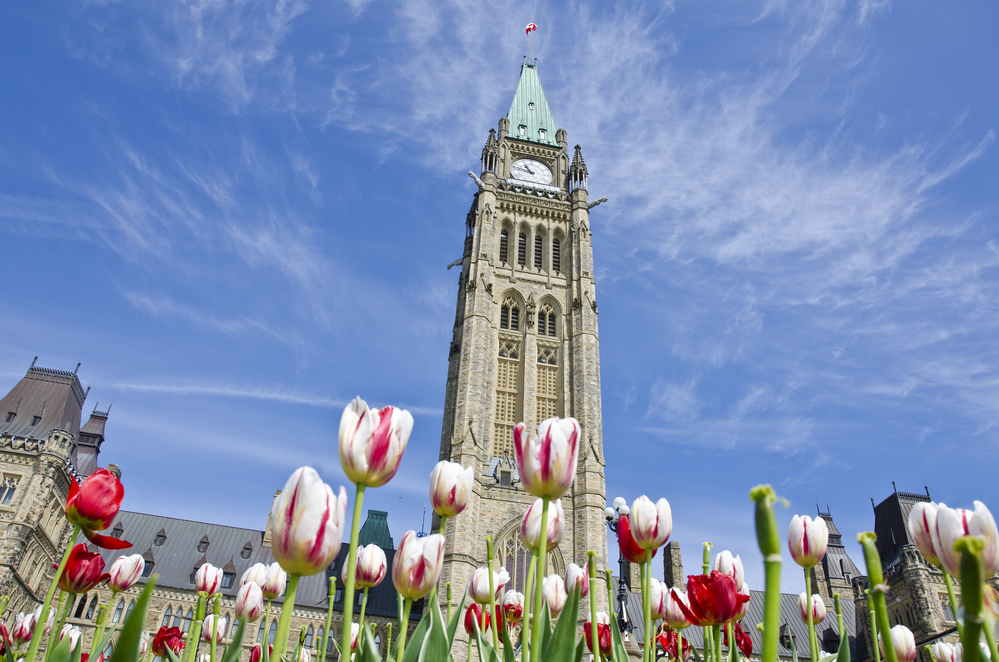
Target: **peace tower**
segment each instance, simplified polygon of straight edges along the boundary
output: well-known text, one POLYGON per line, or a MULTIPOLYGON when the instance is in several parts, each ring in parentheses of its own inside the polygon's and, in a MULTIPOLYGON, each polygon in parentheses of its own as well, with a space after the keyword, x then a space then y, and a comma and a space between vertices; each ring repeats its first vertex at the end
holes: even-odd
MULTIPOLYGON (((457 603, 474 569, 486 564, 486 535, 493 535, 498 566, 505 566, 511 575, 511 586, 524 593, 529 554, 520 541, 520 520, 534 498, 522 489, 513 457, 512 429, 523 420, 534 435, 539 422, 554 416, 576 418, 581 426, 578 472, 572 488, 561 499, 567 522, 562 543, 549 555, 547 573, 563 573, 569 562, 585 565, 587 550, 597 551, 597 569, 607 568, 604 467, 602 443, 599 346, 589 210, 607 199, 588 202, 587 171, 578 144, 570 158, 566 130, 557 127, 538 76, 537 61, 530 65, 525 59, 510 111, 490 133, 482 153, 480 175, 468 172, 479 187, 468 213, 447 382, 440 457, 475 468, 476 483, 466 511, 449 521, 442 583, 451 581, 457 603)), ((607 609, 604 591, 597 591, 602 608, 607 609)))

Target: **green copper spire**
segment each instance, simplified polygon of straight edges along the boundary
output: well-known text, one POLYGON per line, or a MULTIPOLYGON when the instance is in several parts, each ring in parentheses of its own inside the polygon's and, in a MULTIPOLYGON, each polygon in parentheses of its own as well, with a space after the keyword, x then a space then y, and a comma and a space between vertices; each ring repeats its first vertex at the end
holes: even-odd
POLYGON ((525 62, 522 66, 520 80, 509 112, 507 117, 510 123, 509 137, 552 146, 558 146, 556 139, 557 128, 542 87, 537 71, 537 65, 532 65, 525 62))

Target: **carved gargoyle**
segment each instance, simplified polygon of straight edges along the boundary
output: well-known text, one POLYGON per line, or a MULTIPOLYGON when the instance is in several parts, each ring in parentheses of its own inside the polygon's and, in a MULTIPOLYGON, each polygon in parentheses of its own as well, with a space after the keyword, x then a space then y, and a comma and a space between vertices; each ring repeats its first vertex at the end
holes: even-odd
POLYGON ((485 189, 485 185, 482 181, 478 176, 474 174, 474 172, 470 170, 468 173, 469 177, 470 177, 475 181, 479 191, 481 192, 485 189))

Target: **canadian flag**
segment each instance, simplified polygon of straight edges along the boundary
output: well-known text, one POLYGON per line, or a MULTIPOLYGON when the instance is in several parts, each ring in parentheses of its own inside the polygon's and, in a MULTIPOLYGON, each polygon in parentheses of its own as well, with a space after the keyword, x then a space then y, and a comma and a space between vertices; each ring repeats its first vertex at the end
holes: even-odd
POLYGON ((536 31, 539 27, 537 25, 533 23, 529 23, 526 27, 525 33, 528 34, 532 31, 536 31))

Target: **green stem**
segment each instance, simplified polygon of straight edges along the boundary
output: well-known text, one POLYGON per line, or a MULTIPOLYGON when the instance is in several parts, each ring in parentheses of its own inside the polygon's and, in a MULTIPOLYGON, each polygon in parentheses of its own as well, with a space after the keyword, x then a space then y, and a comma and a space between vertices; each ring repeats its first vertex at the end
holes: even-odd
POLYGON ((387 625, 387 645, 386 649, 387 653, 386 657, 391 657, 392 630, 393 625, 390 621, 387 625))
POLYGON ((45 656, 46 661, 50 657, 56 646, 52 643, 58 641, 60 635, 75 601, 76 595, 61 592, 57 606, 57 613, 61 612, 59 619, 49 636, 49 644, 45 656), (73 599, 69 600, 63 609, 63 601, 66 595, 73 595, 73 599))
POLYGON ((868 595, 869 625, 871 634, 873 657, 873 662, 880 662, 880 653, 878 645, 878 634, 875 609, 873 601, 871 599, 871 592, 869 588, 865 591, 868 595))
POLYGON ((525 610, 524 623, 522 627, 521 637, 522 641, 521 649, 523 662, 530 662, 529 637, 531 630, 531 620, 532 602, 531 597, 537 569, 537 553, 532 549, 529 564, 527 580, 525 584, 525 610))
POLYGON ((53 577, 43 602, 39 620, 35 627, 30 645, 24 662, 34 662, 48 617, 50 607, 60 578, 67 564, 74 543, 83 529, 79 524, 75 525, 62 559, 53 577))
POLYGON ((362 602, 361 609, 359 617, 359 630, 364 628, 365 615, 368 596, 368 587, 364 587, 362 598, 362 602))
POLYGON ((446 623, 450 624, 452 613, 452 586, 451 582, 447 582, 446 585, 447 615, 446 623))
POLYGON ((345 578, 345 587, 343 617, 342 621, 343 626, 341 654, 349 658, 351 625, 353 617, 353 604, 355 584, 355 578, 357 559, 357 541, 362 511, 362 506, 365 488, 363 484, 356 485, 355 500, 350 537, 347 574, 345 578))
POLYGON ((92 641, 91 648, 89 655, 96 660, 95 649, 102 640, 107 620, 107 615, 114 604, 117 592, 112 590, 108 608, 106 611, 102 605, 99 609, 98 618, 98 627, 95 635, 92 641))
POLYGON ((721 625, 716 625, 714 628, 714 644, 715 658, 716 662, 722 662, 721 647, 722 649, 722 634, 721 625))
POLYGON ((762 662, 777 662, 780 625, 780 609, 781 539, 773 507, 778 498, 770 485, 759 485, 750 491, 750 497, 756 504, 754 517, 758 546, 764 559, 765 571, 765 593, 763 642, 761 654, 762 662))
POLYGON ((739 658, 738 653, 738 648, 735 640, 734 625, 734 621, 726 624, 729 644, 729 662, 738 662, 739 658))
POLYGON ((213 605, 213 614, 211 638, 210 655, 210 662, 215 662, 216 656, 216 649, 219 636, 218 632, 219 628, 220 608, 220 594, 216 594, 213 605))
MULTIPOLYGON (((300 575, 294 574, 289 575, 284 599, 281 611, 281 617, 277 629, 275 645, 275 652, 279 655, 278 660, 287 650, 287 642, 290 629, 291 620, 295 605, 295 598, 300 575)), ((348 627, 348 640, 349 638, 349 624, 348 627)), ((349 639, 348 641, 348 650, 349 652, 349 639)))
POLYGON ((990 651, 990 657, 992 662, 999 662, 999 650, 997 650, 997 644, 993 630, 993 625, 990 618, 986 617, 986 623, 984 628, 983 628, 988 646, 990 651))
POLYGON ((301 650, 304 642, 305 630, 305 626, 300 627, 300 633, 293 653, 292 662, 299 662, 301 655, 301 650))
MULTIPOLYGON (((542 499, 541 527, 539 544, 538 563, 543 572, 547 553, 547 540, 549 497, 545 496, 542 499)), ((541 630, 541 618, 535 618, 532 629, 531 645, 531 649, 536 652, 540 652, 542 639, 541 630)), ((541 587, 542 583, 539 578, 534 589, 535 594, 534 599, 534 610, 535 614, 540 614, 543 599, 541 587)))
POLYGON ((817 647, 817 643, 812 605, 812 596, 810 582, 810 567, 805 567, 804 570, 807 613, 807 621, 809 637, 810 658, 812 662, 818 662, 817 647))
POLYGON ((199 645, 200 637, 204 619, 207 601, 207 594, 199 593, 199 595, 196 609, 195 620, 190 629, 190 634, 185 652, 188 652, 188 660, 191 662, 196 662, 197 652, 199 645))
POLYGON ((842 638, 844 635, 844 628, 841 604, 841 599, 838 593, 833 593, 834 602, 834 606, 837 618, 838 632, 842 642, 842 638))
MULTIPOLYGON (((876 535, 870 531, 858 534, 857 538, 863 547, 867 571, 868 581, 872 584, 869 596, 869 601, 873 602, 878 629, 882 635, 884 647, 884 659, 888 662, 898 662, 890 636, 890 624, 887 611, 885 595, 882 589, 884 578, 880 557, 875 545, 876 535)), ((977 662, 977 660, 966 660, 966 662, 977 662)), ((965 650, 965 655, 969 654, 965 650)))
MULTIPOLYGON (((438 588, 436 583, 432 588, 429 597, 425 602, 426 605, 437 604, 439 607, 438 592, 438 588)), ((440 515, 439 526, 438 530, 440 535, 444 534, 445 529, 448 518, 446 515, 440 515)), ((449 619, 444 622, 449 623, 449 619)), ((450 604, 449 606, 449 614, 450 612, 450 604)))
POLYGON ((644 632, 643 657, 648 662, 654 662, 654 655, 650 645, 652 640, 651 623, 651 561, 641 564, 642 571, 643 617, 644 632))
MULTIPOLYGON (((489 582, 490 598, 490 619, 495 620, 496 613, 495 604, 495 583, 493 574, 494 552, 492 536, 486 536, 487 550, 487 569, 489 582)), ((495 623, 491 630, 494 650, 499 650, 499 639, 498 628, 495 623)))
POLYGON ((325 662, 327 649, 329 638, 329 634, 332 621, 333 606, 334 602, 336 577, 334 576, 329 578, 328 611, 320 655, 320 662, 325 662))
POLYGON ((686 662, 683 654, 683 640, 682 629, 676 629, 677 637, 677 662, 686 662))
POLYGON ((400 628, 399 641, 396 658, 398 662, 402 662, 408 631, 408 624, 412 603, 412 599, 406 598, 404 607, 402 623, 400 628))
POLYGON ((600 654, 598 631, 598 626, 596 616, 596 583, 595 560, 596 552, 591 550, 587 554, 588 558, 587 565, 588 575, 590 582, 590 589, 589 593, 590 603, 591 643, 591 649, 595 659, 599 658, 600 654))
POLYGON ((984 546, 984 539, 972 536, 965 536, 955 541, 955 550, 961 552, 960 577, 962 589, 962 600, 965 611, 965 621, 962 639, 964 662, 979 662, 981 651, 979 643, 984 619, 983 584, 983 570, 979 556, 984 546))
POLYGON ((261 656, 262 662, 269 662, 269 619, 272 600, 268 599, 266 604, 264 624, 263 623, 264 633, 261 642, 261 656))
MULTIPOLYGON (((708 625, 702 628, 704 649, 704 661, 707 662, 713 659, 713 638, 711 634, 711 629, 708 625)), ((702 560, 702 574, 708 575, 710 566, 710 551, 713 545, 709 540, 702 543, 703 547, 702 560)))
MULTIPOLYGON (((958 603, 956 599, 952 580, 950 575, 946 569, 941 566, 941 569, 947 589, 952 611, 956 614, 958 603)), ((955 618, 955 623, 960 637, 963 633, 963 624, 955 618)))

